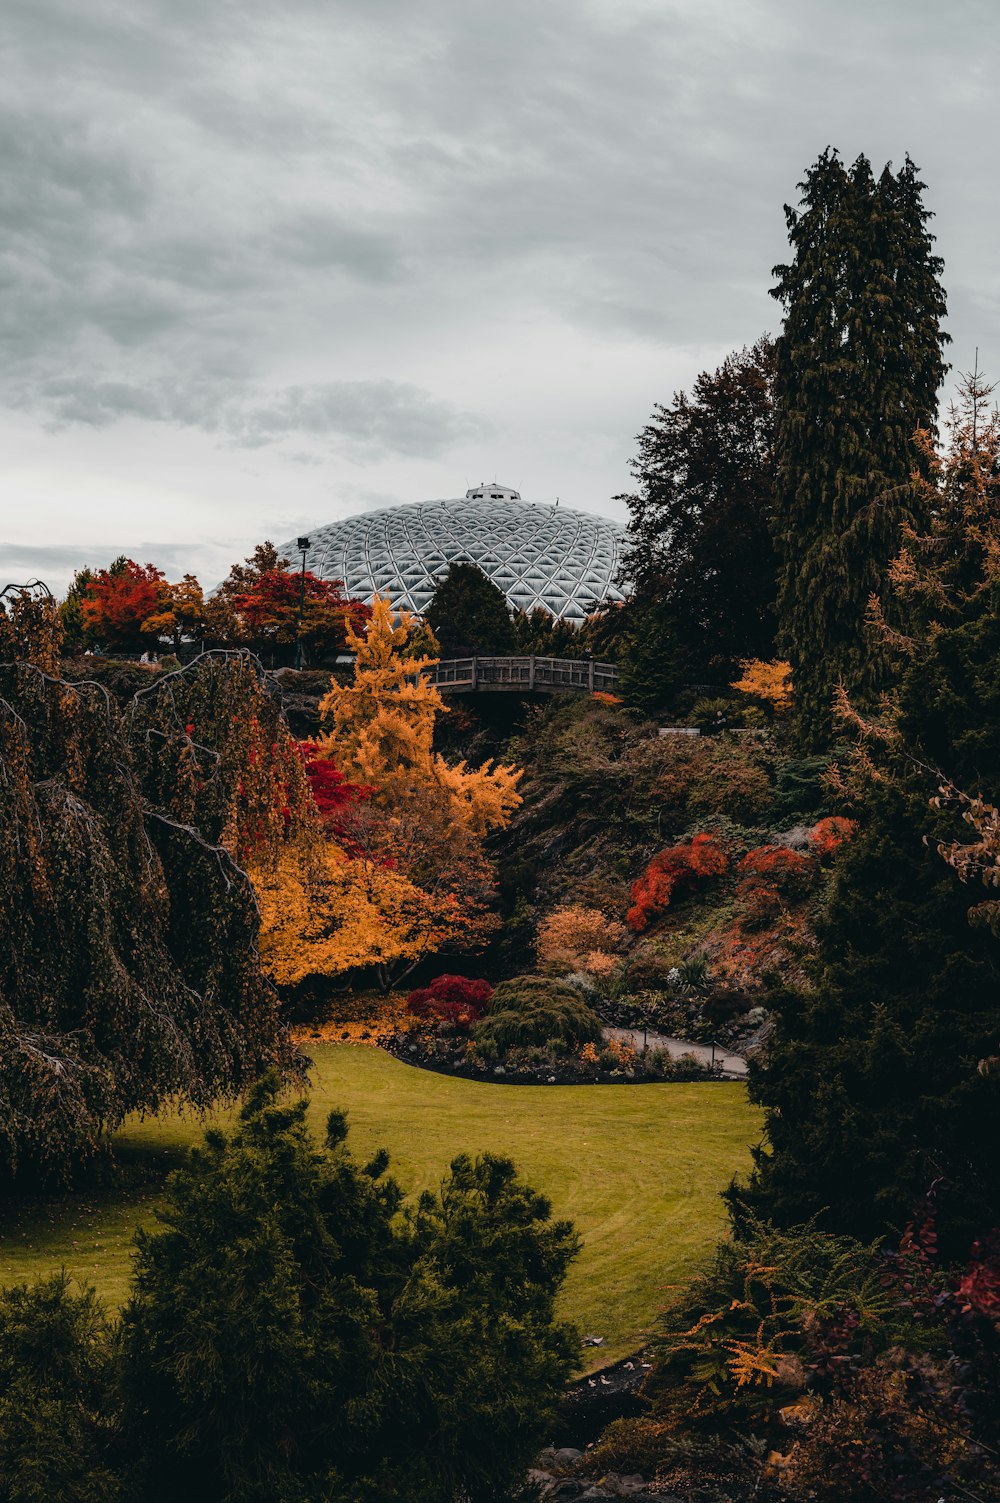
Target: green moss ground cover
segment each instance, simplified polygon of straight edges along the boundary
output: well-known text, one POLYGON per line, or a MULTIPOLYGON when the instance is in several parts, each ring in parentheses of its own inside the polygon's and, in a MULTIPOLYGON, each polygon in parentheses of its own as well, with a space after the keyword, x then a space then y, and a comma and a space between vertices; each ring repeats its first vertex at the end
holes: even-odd
MULTIPOLYGON (((437 1075, 402 1064, 380 1050, 358 1046, 313 1044, 311 1123, 319 1134, 331 1106, 346 1107, 351 1119, 350 1147, 363 1160, 384 1143, 392 1155, 392 1173, 411 1191, 435 1185, 455 1153, 491 1150, 511 1156, 529 1181, 551 1197, 556 1214, 572 1217, 585 1242, 583 1252, 571 1271, 563 1296, 563 1311, 587 1334, 603 1335, 607 1344, 592 1353, 594 1367, 638 1347, 669 1286, 681 1280, 724 1228, 719 1191, 749 1164, 749 1145, 759 1137, 760 1119, 738 1083, 544 1087, 494 1085, 437 1075)), ((198 1118, 170 1114, 159 1119, 129 1120, 115 1139, 118 1170, 111 1186, 38 1202, 5 1205, 0 1222, 0 1283, 11 1283, 65 1266, 74 1277, 91 1282, 111 1305, 127 1295, 133 1230, 139 1221, 150 1223, 162 1177, 203 1130, 198 1118)))

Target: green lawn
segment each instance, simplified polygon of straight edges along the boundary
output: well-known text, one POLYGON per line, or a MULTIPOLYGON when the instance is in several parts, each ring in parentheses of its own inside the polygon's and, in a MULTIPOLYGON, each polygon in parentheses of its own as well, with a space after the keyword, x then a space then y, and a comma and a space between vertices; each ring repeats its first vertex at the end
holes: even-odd
MULTIPOLYGON (((528 1180, 550 1196, 556 1214, 572 1217, 584 1240, 584 1249, 568 1277, 561 1308, 587 1334, 603 1335, 607 1345, 594 1351, 592 1367, 635 1349, 653 1320, 666 1288, 683 1277, 722 1229, 725 1219, 718 1195, 733 1173, 749 1167, 749 1145, 759 1137, 760 1119, 740 1084, 674 1084, 631 1086, 518 1087, 449 1078, 406 1066, 376 1048, 315 1043, 311 1118, 319 1133, 331 1105, 349 1109, 351 1147, 362 1160, 383 1143, 392 1155, 393 1171, 407 1190, 435 1186, 456 1152, 498 1151, 513 1157, 528 1180)), ((129 1121, 115 1139, 121 1182, 113 1188, 5 1210, 0 1228, 0 1283, 9 1283, 64 1266, 77 1279, 91 1281, 112 1305, 121 1302, 127 1290, 132 1233, 137 1222, 151 1223, 159 1180, 202 1129, 194 1116, 129 1121)))

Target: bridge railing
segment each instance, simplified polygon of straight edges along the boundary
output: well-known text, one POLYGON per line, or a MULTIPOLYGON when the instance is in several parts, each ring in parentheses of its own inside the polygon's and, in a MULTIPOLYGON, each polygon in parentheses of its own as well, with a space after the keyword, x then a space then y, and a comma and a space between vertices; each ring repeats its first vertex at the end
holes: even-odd
POLYGON ((526 692, 594 691, 615 692, 618 682, 618 670, 613 664, 588 660, 572 660, 544 657, 475 657, 442 660, 428 672, 428 679, 442 691, 512 690, 526 692))

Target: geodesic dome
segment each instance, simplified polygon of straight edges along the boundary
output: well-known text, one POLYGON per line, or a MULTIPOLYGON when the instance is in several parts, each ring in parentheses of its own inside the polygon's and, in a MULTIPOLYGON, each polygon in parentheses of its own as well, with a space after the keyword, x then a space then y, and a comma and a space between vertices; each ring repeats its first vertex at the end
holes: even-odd
MULTIPOLYGON (((516 491, 495 484, 472 487, 464 497, 383 508, 334 522, 311 531, 305 566, 321 578, 342 580, 348 596, 370 601, 376 592, 394 605, 422 613, 451 562, 475 563, 505 594, 510 606, 528 611, 540 605, 557 617, 580 623, 596 606, 624 598, 615 581, 624 529, 603 518, 558 505, 524 502, 516 491)), ((299 555, 294 541, 279 550, 292 560, 299 555)))

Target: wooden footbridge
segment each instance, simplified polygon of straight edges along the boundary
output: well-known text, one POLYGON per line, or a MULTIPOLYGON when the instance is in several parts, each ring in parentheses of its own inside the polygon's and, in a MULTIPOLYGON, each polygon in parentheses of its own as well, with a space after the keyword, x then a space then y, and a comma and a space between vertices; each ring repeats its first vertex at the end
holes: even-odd
POLYGON ((589 659, 573 660, 528 656, 524 657, 472 657, 442 660, 426 675, 442 693, 503 692, 535 693, 594 692, 616 693, 618 683, 618 670, 614 665, 589 659))

